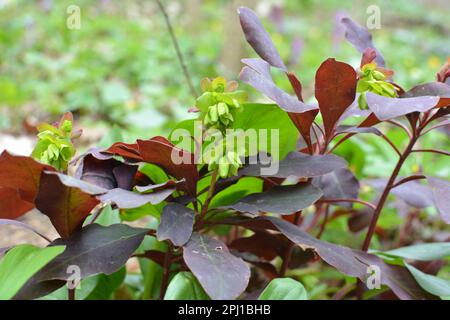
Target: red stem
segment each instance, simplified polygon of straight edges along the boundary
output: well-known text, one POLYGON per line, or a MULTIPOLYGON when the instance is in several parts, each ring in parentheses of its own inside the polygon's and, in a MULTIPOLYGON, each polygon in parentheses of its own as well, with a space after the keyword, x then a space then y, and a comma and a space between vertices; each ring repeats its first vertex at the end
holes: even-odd
POLYGON ((364 241, 362 248, 363 251, 368 251, 377 223, 379 217, 382 209, 393 186, 403 164, 411 152, 414 145, 417 139, 417 135, 414 135, 411 139, 408 145, 405 150, 401 155, 390 177, 374 211, 365 240, 364 241))

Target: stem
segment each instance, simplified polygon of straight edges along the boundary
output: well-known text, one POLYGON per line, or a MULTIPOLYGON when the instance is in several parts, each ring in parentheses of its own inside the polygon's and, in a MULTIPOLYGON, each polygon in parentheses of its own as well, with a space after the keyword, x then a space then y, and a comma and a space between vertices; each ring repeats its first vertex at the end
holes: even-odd
POLYGON ((201 217, 204 218, 208 210, 208 208, 214 194, 215 186, 217 179, 218 175, 218 171, 217 169, 212 172, 210 185, 208 191, 207 197, 203 206, 202 205, 201 217))
POLYGON ((69 289, 68 287, 68 300, 72 301, 75 300, 75 289, 69 289))
POLYGON ((356 134, 354 133, 349 133, 346 135, 337 142, 328 152, 328 153, 332 153, 339 145, 354 135, 356 134))
POLYGON ((417 149, 410 151, 413 152, 427 152, 439 154, 450 156, 450 152, 448 152, 443 150, 433 149, 417 149))
MULTIPOLYGON (((287 271, 295 245, 294 243, 290 243, 288 249, 287 247, 286 253, 281 266, 280 268, 279 277, 284 277, 287 271)), ((294 218, 294 225, 298 225, 298 224, 300 217, 301 211, 297 212, 296 211, 294 218)))
POLYGON ((321 237, 325 229, 325 227, 328 221, 329 213, 329 205, 326 205, 325 208, 325 214, 319 231, 316 237, 318 240, 321 237))
POLYGON ((369 227, 368 232, 364 241, 362 248, 363 251, 368 251, 370 244, 372 238, 376 227, 376 225, 382 209, 393 186, 403 164, 411 152, 414 145, 418 137, 415 134, 411 139, 408 145, 405 150, 401 155, 390 177, 374 211, 369 227))
POLYGON ((193 84, 187 67, 182 54, 171 23, 167 13, 163 5, 160 0, 156 0, 157 3, 160 9, 163 14, 167 27, 173 43, 180 64, 185 77, 190 89, 191 93, 195 100, 198 96, 197 93, 193 84))
POLYGON ((159 300, 163 300, 167 289, 170 272, 170 268, 172 261, 172 248, 170 243, 168 249, 168 250, 165 256, 163 270, 164 268, 161 284, 159 300))

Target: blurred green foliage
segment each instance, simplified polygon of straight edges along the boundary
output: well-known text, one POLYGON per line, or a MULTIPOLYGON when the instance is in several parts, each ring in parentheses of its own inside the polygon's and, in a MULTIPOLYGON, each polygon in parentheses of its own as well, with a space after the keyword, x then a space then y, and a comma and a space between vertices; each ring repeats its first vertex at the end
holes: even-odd
MULTIPOLYGON (((83 119, 83 125, 107 129, 114 123, 132 137, 166 132, 176 121, 190 117, 187 110, 194 102, 180 68, 161 13, 154 1, 84 0, 41 0, 37 1, 17 0, 2 0, 0 4, 0 107, 1 112, 0 129, 19 132, 21 122, 29 115, 40 121, 65 111, 72 111, 83 119), (79 5, 81 12, 81 29, 72 31, 65 25, 69 15, 66 11, 70 5, 79 5)), ((396 71, 395 80, 407 88, 417 83, 433 80, 434 74, 449 55, 450 41, 446 12, 441 6, 448 6, 448 2, 438 0, 418 1, 344 1, 330 0, 317 2, 312 0, 258 1, 206 1, 202 0, 182 1, 166 0, 165 4, 195 85, 205 76, 213 77, 224 72, 237 79, 238 70, 230 70, 226 56, 242 47, 244 56, 235 56, 236 60, 254 54, 243 42, 243 35, 234 31, 239 30, 235 8, 242 4, 252 6, 258 11, 288 66, 296 72, 304 84, 306 96, 312 97, 315 71, 322 61, 331 55, 358 66, 360 55, 346 42, 337 22, 340 15, 348 14, 364 25, 368 15, 368 6, 376 5, 380 7, 381 29, 372 30, 376 44, 385 57, 389 68, 396 71), (228 43, 227 32, 233 32, 234 43, 228 43)))

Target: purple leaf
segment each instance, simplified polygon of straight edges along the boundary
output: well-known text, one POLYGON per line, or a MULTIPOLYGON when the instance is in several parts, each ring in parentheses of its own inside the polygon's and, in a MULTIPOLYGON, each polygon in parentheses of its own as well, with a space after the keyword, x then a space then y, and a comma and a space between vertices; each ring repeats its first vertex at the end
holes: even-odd
POLYGON ((270 70, 270 65, 265 61, 261 59, 257 58, 246 58, 241 60, 244 64, 248 66, 266 78, 271 81, 273 81, 272 78, 270 70))
POLYGON ((272 80, 267 78, 260 73, 253 69, 249 67, 244 67, 241 72, 239 78, 244 82, 252 86, 259 91, 264 94, 269 98, 274 101, 284 110, 288 112, 297 113, 302 113, 306 111, 316 109, 316 107, 307 105, 296 98, 290 95, 276 86, 272 80))
MULTIPOLYGON (((351 171, 345 168, 341 168, 320 177, 314 179, 313 184, 322 190, 324 199, 336 199, 349 198, 354 199, 358 198, 359 191, 360 185, 358 181, 351 171)), ((342 202, 338 204, 346 207, 351 207, 351 203, 342 202)))
MULTIPOLYGON (((29 282, 23 287, 15 297, 15 299, 33 299, 50 292, 44 289, 47 286, 51 287, 55 280, 68 280, 72 275, 68 270, 68 266, 79 266, 82 279, 97 274, 104 274, 109 275, 120 269, 134 252, 141 243, 149 229, 133 228, 124 224, 116 224, 106 227, 96 224, 91 224, 74 234, 66 240, 58 239, 50 245, 61 245, 66 246, 65 251, 47 265, 31 278, 29 282)), ((50 291, 55 290, 58 286, 55 288, 51 288, 50 291)))
POLYGON ((450 182, 445 180, 440 179, 433 177, 426 177, 433 193, 435 203, 438 210, 444 221, 448 224, 450 224, 450 182))
POLYGON ((270 165, 255 164, 251 164, 240 171, 239 174, 243 176, 251 176, 274 177, 282 178, 295 177, 300 178, 320 176, 331 172, 339 168, 343 168, 347 167, 347 163, 344 159, 334 155, 314 155, 310 156, 299 152, 290 152, 283 160, 276 164, 270 164, 274 166, 278 165, 278 170, 274 173, 265 173, 268 171, 263 169, 270 165))
POLYGON ((265 192, 251 194, 232 204, 220 208, 230 208, 240 212, 246 212, 256 214, 267 212, 281 214, 291 214, 299 211, 315 203, 322 196, 322 192, 320 190, 309 183, 302 183, 302 184, 286 186, 276 186, 265 192))
POLYGON ((281 58, 270 37, 270 36, 264 28, 256 14, 251 10, 245 7, 241 7, 238 11, 240 21, 242 29, 245 35, 247 41, 261 58, 266 61, 271 65, 279 68, 286 71, 287 69, 281 58))
POLYGON ((118 188, 110 190, 106 193, 98 196, 96 198, 103 202, 110 202, 115 204, 118 208, 123 209, 127 209, 136 208, 148 203, 157 204, 163 201, 173 193, 176 189, 166 189, 146 194, 140 194, 118 188))
POLYGON ((381 273, 381 283, 386 285, 391 288, 396 295, 401 299, 415 299, 420 300, 434 298, 422 289, 411 275, 405 268, 398 266, 386 264, 382 259, 374 255, 361 251, 337 245, 314 238, 302 230, 298 227, 287 221, 273 217, 264 217, 263 219, 269 220, 278 230, 304 250, 311 248, 326 262, 346 275, 357 277, 365 282, 369 276, 368 267, 372 265, 379 266, 381 273))
POLYGON ((342 126, 338 126, 336 130, 337 134, 348 133, 369 133, 381 136, 382 133, 376 128, 374 127, 366 127, 350 126, 340 125, 342 126))
POLYGON ((220 241, 199 233, 193 233, 188 243, 184 246, 183 253, 183 257, 186 264, 198 280, 209 296, 215 300, 229 300, 237 298, 246 288, 248 284, 250 276, 250 268, 243 260, 232 255, 229 251, 225 244, 220 241))
POLYGON ((430 110, 438 104, 440 98, 435 96, 425 96, 410 98, 394 98, 384 97, 367 91, 366 96, 366 100, 370 110, 374 113, 379 120, 388 120, 414 112, 424 112, 430 110))
POLYGON ((373 48, 376 52, 376 56, 375 61, 379 67, 385 67, 385 62, 383 57, 379 51, 375 47, 372 40, 372 36, 370 32, 366 29, 348 17, 346 17, 341 20, 344 25, 346 29, 345 34, 346 39, 361 53, 364 53, 367 48, 373 48))
MULTIPOLYGON (((400 185, 396 187, 391 190, 391 194, 392 194, 406 202, 409 205, 416 208, 423 208, 427 207, 434 206, 432 190, 426 185, 422 184, 418 181, 410 181, 400 185)), ((378 190, 383 190, 386 185, 388 179, 376 179, 368 181, 369 184, 378 190)))
POLYGON ((450 86, 444 83, 438 82, 430 82, 432 83, 427 83, 415 86, 403 94, 401 98, 408 98, 424 96, 436 96, 450 98, 450 86))
POLYGON ((163 201, 175 191, 175 188, 170 188, 159 190, 146 194, 140 194, 124 189, 116 188, 109 190, 97 186, 75 178, 59 173, 46 173, 48 174, 52 174, 57 176, 63 184, 70 187, 79 189, 88 194, 97 196, 97 199, 103 202, 112 202, 119 208, 123 209, 136 208, 148 203, 157 204, 163 201))
POLYGON ((182 246, 188 241, 191 236, 193 229, 195 212, 191 209, 177 203, 170 203, 164 207, 161 217, 160 223, 157 230, 157 239, 161 241, 169 239, 175 246, 182 246))

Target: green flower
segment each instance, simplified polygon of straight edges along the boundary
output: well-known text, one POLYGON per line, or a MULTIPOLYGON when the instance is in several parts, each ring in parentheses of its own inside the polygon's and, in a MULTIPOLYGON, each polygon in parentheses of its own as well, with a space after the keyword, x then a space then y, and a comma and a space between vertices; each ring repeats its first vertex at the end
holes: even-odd
POLYGON ((241 104, 247 101, 247 93, 240 90, 236 90, 238 86, 237 82, 233 81, 228 82, 222 77, 218 77, 212 80, 205 78, 201 81, 201 86, 203 93, 196 101, 196 107, 199 108, 202 113, 203 122, 205 126, 221 129, 224 129, 232 125, 234 121, 236 112, 241 106, 241 104))
POLYGON ((72 138, 72 120, 68 120, 63 117, 62 121, 56 126, 45 123, 38 126, 38 141, 31 155, 35 159, 43 163, 53 166, 55 169, 63 171, 67 170, 68 164, 75 154, 75 149, 72 143, 71 136, 72 138))
POLYGON ((357 86, 357 92, 361 94, 358 99, 358 104, 361 109, 369 109, 366 100, 366 92, 371 92, 383 96, 392 98, 397 97, 397 92, 395 86, 391 83, 386 81, 387 77, 385 73, 382 72, 382 69, 379 69, 375 63, 369 63, 364 65, 361 69, 359 80, 357 86))

